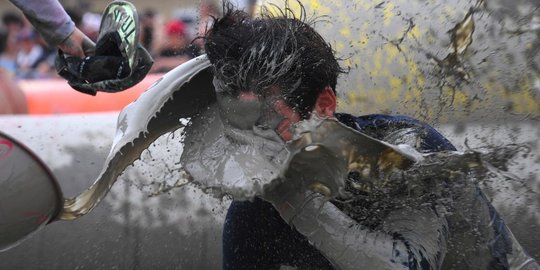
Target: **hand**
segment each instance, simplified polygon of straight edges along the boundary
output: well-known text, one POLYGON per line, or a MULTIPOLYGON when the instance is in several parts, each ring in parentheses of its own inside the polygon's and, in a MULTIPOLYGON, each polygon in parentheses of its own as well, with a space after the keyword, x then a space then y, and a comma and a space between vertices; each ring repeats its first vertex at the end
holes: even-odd
POLYGON ((143 80, 153 64, 153 60, 147 51, 139 44, 137 48, 137 57, 134 67, 129 67, 126 59, 120 56, 112 56, 98 55, 82 58, 66 56, 61 52, 58 53, 55 62, 55 67, 59 75, 67 80, 71 87, 85 94, 96 95, 97 91, 110 92, 118 92, 129 88, 143 80))
POLYGON ((329 199, 321 194, 302 187, 300 181, 289 181, 278 183, 273 187, 265 190, 265 193, 260 197, 263 199, 271 203, 280 214, 280 215, 285 222, 292 225, 296 217, 301 214, 307 209, 317 208, 329 199))
POLYGON ((95 50, 95 44, 83 33, 76 27, 72 34, 66 39, 58 45, 58 48, 66 54, 77 57, 82 58, 89 56, 94 54, 95 50))

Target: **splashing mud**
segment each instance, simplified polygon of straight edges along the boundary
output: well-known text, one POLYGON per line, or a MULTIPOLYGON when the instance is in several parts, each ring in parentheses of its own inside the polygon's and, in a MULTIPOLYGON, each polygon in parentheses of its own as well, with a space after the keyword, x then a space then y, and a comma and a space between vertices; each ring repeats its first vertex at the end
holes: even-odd
MULTIPOLYGON (((372 229, 380 229, 383 219, 392 211, 405 208, 420 208, 424 206, 443 206, 447 215, 455 214, 455 204, 462 200, 464 188, 468 186, 480 186, 500 179, 514 181, 521 184, 522 180, 508 173, 508 166, 516 156, 526 153, 527 149, 522 146, 511 145, 497 147, 486 151, 474 150, 470 149, 464 152, 448 152, 428 154, 420 161, 407 170, 384 175, 376 179, 366 179, 357 174, 349 174, 346 189, 351 196, 338 198, 333 202, 361 224, 372 229)), ((539 195, 532 190, 529 191, 539 195)))
MULTIPOLYGON (((193 182, 202 190, 216 197, 231 196, 235 199, 250 199, 263 193, 274 185, 284 183, 280 176, 300 180, 286 185, 291 189, 311 189, 333 199, 333 203, 361 224, 372 229, 378 229, 389 213, 398 209, 422 207, 428 205, 443 205, 448 215, 453 214, 452 207, 460 198, 463 187, 467 185, 481 186, 502 180, 528 187, 526 183, 508 170, 516 158, 526 158, 532 151, 527 145, 516 144, 469 149, 463 152, 447 152, 424 155, 406 146, 406 142, 413 145, 416 140, 413 131, 387 139, 397 151, 399 159, 414 160, 415 165, 400 166, 401 162, 395 162, 390 166, 382 164, 387 157, 382 149, 373 150, 365 157, 366 149, 361 146, 374 142, 349 139, 332 149, 332 145, 336 140, 359 135, 344 127, 321 128, 320 118, 298 124, 295 144, 286 150, 285 145, 274 145, 274 151, 260 146, 268 142, 262 139, 256 140, 257 135, 251 134, 250 144, 239 147, 245 140, 238 142, 219 120, 216 110, 210 110, 205 114, 194 118, 185 131, 176 131, 177 136, 166 135, 161 147, 167 147, 167 155, 156 153, 154 157, 150 151, 142 153, 141 159, 151 168, 167 163, 162 156, 176 159, 173 163, 176 167, 166 166, 159 170, 163 175, 152 175, 153 182, 134 184, 149 197, 159 196, 193 182), (254 162, 252 157, 272 157, 279 152, 292 155, 288 158, 282 157, 280 162, 269 166, 269 162, 262 159, 254 162), (243 156, 236 165, 230 165, 230 156, 243 156), (359 145, 365 155, 359 155, 360 151, 350 145, 359 145), (324 155, 322 148, 333 151, 324 155), (200 141, 216 143, 201 145, 200 141), (305 153, 314 152, 315 158, 305 153), (250 148, 258 150, 243 151, 250 148), (177 158, 182 152, 182 159, 177 158), (340 160, 335 156, 343 156, 340 160)), ((534 190, 529 189, 530 193, 537 194, 534 190)))
MULTIPOLYGON (((210 109, 207 113, 196 117, 186 130, 188 139, 183 141, 185 148, 180 162, 188 169, 181 174, 204 190, 218 197, 229 195, 236 199, 250 199, 264 194, 265 190, 271 189, 276 185, 285 184, 291 189, 309 189, 319 192, 329 198, 334 198, 334 203, 362 224, 375 229, 386 215, 396 209, 441 204, 450 208, 459 198, 464 186, 480 186, 503 176, 506 180, 521 181, 507 171, 516 156, 527 156, 531 150, 525 145, 512 144, 504 146, 470 149, 463 152, 447 152, 424 154, 415 151, 413 147, 417 140, 415 132, 387 138, 389 143, 375 140, 334 122, 329 126, 322 125, 329 119, 312 118, 297 125, 295 140, 287 145, 265 140, 252 133, 238 137, 220 121, 216 110, 210 109), (238 157, 237 162, 231 165, 231 157, 238 157), (286 179, 296 179, 288 184, 286 179), (257 157, 267 157, 255 161, 257 157)), ((178 185, 174 184, 158 188, 157 194, 185 184, 185 180, 178 185)))
MULTIPOLYGON (((353 2, 343 1, 318 0, 314 1, 301 1, 308 13, 331 18, 340 18, 329 23, 319 23, 314 26, 322 36, 329 40, 343 61, 343 65, 350 68, 349 75, 340 79, 339 85, 340 110, 354 114, 379 113, 396 113, 410 115, 430 123, 489 121, 516 119, 527 117, 538 120, 539 113, 537 88, 539 55, 538 20, 540 12, 537 2, 529 0, 510 1, 506 0, 479 1, 473 0, 454 0, 430 2, 415 0, 377 1, 358 0, 353 2)), ((280 6, 284 0, 265 0, 280 6)))

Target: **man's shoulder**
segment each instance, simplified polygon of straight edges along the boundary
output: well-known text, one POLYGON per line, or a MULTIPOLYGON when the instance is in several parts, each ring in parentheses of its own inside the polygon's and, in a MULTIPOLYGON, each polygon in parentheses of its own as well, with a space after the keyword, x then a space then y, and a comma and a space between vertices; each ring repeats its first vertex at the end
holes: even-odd
POLYGON ((338 120, 347 125, 353 128, 357 129, 361 129, 373 127, 379 127, 388 125, 405 127, 422 126, 430 126, 425 123, 419 120, 409 116, 401 115, 374 114, 363 115, 359 116, 354 116, 350 114, 342 113, 336 113, 335 115, 338 120))
POLYGON ((436 129, 424 122, 409 116, 400 115, 373 114, 358 116, 342 113, 336 113, 336 118, 341 122, 349 127, 367 134, 375 138, 397 144, 404 143, 413 144, 412 146, 421 151, 429 151, 456 150, 454 146, 440 133, 436 129))

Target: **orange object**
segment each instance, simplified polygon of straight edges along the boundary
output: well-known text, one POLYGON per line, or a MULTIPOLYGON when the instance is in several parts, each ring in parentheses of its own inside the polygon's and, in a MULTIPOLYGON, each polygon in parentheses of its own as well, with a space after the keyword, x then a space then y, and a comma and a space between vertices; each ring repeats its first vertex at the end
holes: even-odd
POLYGON ((78 92, 70 87, 65 80, 59 79, 49 79, 27 80, 19 82, 19 85, 25 94, 28 108, 28 114, 54 114, 77 113, 83 113, 113 111, 119 111, 127 105, 135 100, 156 81, 164 74, 151 74, 138 84, 124 91, 115 93, 110 93, 98 92, 96 96, 92 96, 78 92))

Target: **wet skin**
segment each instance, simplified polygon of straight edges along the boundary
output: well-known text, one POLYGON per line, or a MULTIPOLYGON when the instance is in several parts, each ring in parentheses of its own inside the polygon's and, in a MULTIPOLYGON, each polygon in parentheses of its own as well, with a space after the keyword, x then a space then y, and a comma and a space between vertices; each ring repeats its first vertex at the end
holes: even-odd
MULTIPOLYGON (((263 97, 259 97, 253 92, 241 92, 239 95, 239 100, 247 102, 259 100, 259 98, 266 99, 271 99, 272 109, 284 119, 276 126, 275 130, 284 141, 290 141, 293 137, 293 132, 291 127, 296 123, 303 120, 299 112, 294 108, 288 105, 284 99, 285 98, 279 96, 279 90, 275 89, 270 90, 268 94, 263 97)), ((336 101, 336 97, 333 91, 330 87, 326 87, 319 95, 315 104, 313 111, 317 113, 319 116, 330 117, 334 115, 337 104, 336 101)))

